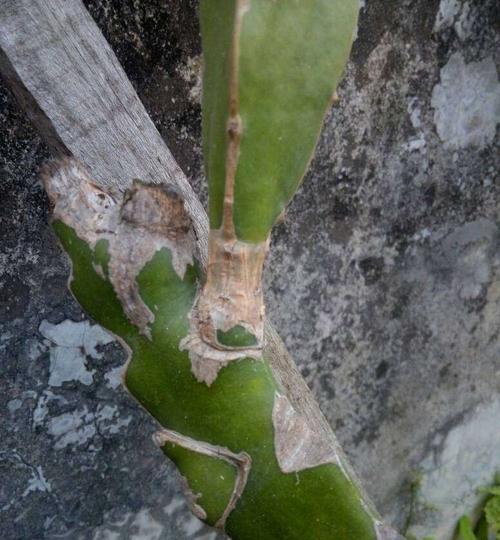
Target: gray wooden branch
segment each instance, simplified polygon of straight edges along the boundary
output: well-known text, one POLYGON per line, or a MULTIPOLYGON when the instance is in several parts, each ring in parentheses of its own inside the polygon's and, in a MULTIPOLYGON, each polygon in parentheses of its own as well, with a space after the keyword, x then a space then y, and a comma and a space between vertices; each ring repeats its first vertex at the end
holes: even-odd
MULTIPOLYGON (((206 214, 184 175, 155 127, 113 52, 80 0, 0 0, 0 71, 55 155, 71 154, 82 162, 100 186, 125 191, 135 177, 149 182, 175 184, 184 197, 198 236, 201 259, 206 262, 208 223, 206 214)), ((336 439, 307 386, 274 329, 267 323, 266 330, 266 352, 271 361, 274 374, 282 384, 295 408, 307 417, 310 424, 329 438, 336 439)))

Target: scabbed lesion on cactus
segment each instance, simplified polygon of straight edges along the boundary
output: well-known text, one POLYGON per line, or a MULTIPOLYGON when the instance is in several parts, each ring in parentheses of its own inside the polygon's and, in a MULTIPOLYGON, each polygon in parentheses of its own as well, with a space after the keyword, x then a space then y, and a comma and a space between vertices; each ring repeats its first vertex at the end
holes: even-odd
MULTIPOLYGON (((196 252, 196 242, 192 227, 182 199, 175 189, 169 186, 147 185, 137 179, 125 194, 111 193, 95 185, 84 168, 74 158, 49 163, 42 172, 43 182, 53 207, 53 220, 61 222, 74 229, 78 237, 86 242, 89 247, 96 251, 96 258, 105 247, 108 254, 106 273, 118 297, 129 320, 144 335, 151 337, 150 326, 155 316, 142 299, 138 289, 137 276, 146 263, 151 260, 155 253, 166 247, 171 253, 173 268, 182 280, 196 252)), ((94 269, 102 274, 105 270, 97 262, 94 269)))

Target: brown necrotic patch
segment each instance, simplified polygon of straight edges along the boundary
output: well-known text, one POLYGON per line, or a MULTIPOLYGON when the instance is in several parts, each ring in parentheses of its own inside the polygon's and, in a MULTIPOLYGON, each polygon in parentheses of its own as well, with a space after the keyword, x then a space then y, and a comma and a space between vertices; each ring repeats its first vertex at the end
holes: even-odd
MULTIPOLYGON (((215 524, 217 528, 224 529, 227 519, 239 500, 246 486, 251 467, 252 461, 250 455, 245 452, 235 453, 225 447, 214 445, 203 441, 199 441, 183 435, 171 430, 162 429, 154 434, 153 439, 156 445, 162 448, 168 443, 174 444, 191 451, 212 458, 219 459, 225 461, 236 468, 236 477, 232 492, 228 502, 222 514, 215 524)), ((186 495, 192 511, 195 515, 201 519, 206 519, 207 515, 205 511, 197 502, 201 495, 193 493, 186 479, 185 486, 186 495)))
POLYGON ((337 465, 345 472, 338 452, 332 439, 325 438, 323 434, 312 428, 307 419, 296 411, 286 396, 276 393, 272 416, 274 431, 275 452, 282 473, 292 473, 329 463, 337 465))
MULTIPOLYGON (((109 258, 108 268, 109 278, 128 318, 145 335, 150 337, 150 326, 154 320, 154 315, 141 298, 138 287, 137 278, 140 272, 159 250, 166 248, 171 252, 173 269, 183 279, 187 266, 193 264, 196 251, 196 244, 190 218, 178 193, 171 187, 147 185, 138 180, 134 182, 133 187, 123 195, 109 193, 96 186, 85 169, 74 158, 50 163, 42 173, 43 181, 53 207, 53 219, 61 221, 74 230, 78 237, 94 249, 99 241, 106 240, 109 258)), ((99 267, 95 270, 104 277, 103 269, 99 267)))

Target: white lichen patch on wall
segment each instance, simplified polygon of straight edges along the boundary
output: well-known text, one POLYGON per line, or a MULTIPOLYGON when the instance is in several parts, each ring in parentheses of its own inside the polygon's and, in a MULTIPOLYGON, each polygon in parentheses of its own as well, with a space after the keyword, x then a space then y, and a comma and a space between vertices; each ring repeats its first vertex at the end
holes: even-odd
MULTIPOLYGON (((32 425, 34 428, 44 423, 45 419, 49 413, 49 404, 52 400, 64 405, 68 402, 63 396, 55 395, 51 390, 46 389, 37 398, 35 407, 33 411, 32 420, 32 425)), ((35 397, 34 395, 29 397, 35 397)))
POLYGON ((421 464, 422 478, 418 498, 422 519, 410 529, 417 538, 429 536, 444 540, 452 538, 457 522, 461 515, 471 513, 477 505, 481 497, 478 493, 479 488, 489 485, 493 481, 495 473, 500 470, 500 401, 496 400, 490 404, 479 407, 444 436, 437 434, 432 442, 432 450, 421 464))
POLYGON ((81 410, 73 411, 56 416, 50 418, 47 423, 47 431, 55 440, 54 449, 58 450, 66 447, 70 445, 81 445, 85 443, 96 434, 96 427, 93 421, 94 417, 85 405, 81 410))
POLYGON ((87 368, 87 355, 97 360, 103 356, 98 350, 98 346, 113 342, 112 338, 97 325, 90 325, 89 321, 75 322, 68 320, 64 321, 59 324, 52 324, 45 320, 40 324, 39 331, 48 341, 50 356, 49 379, 48 384, 55 387, 62 386, 65 381, 78 381, 86 385, 92 384, 95 371, 87 368))
POLYGON ((87 356, 97 359, 103 358, 97 347, 113 342, 113 338, 98 325, 91 325, 88 321, 74 322, 70 320, 66 320, 58 324, 52 324, 44 319, 40 324, 39 331, 50 343, 50 365, 49 386, 60 386, 67 381, 78 381, 86 385, 92 384, 94 371, 87 367, 87 356))
POLYGON ((86 443, 98 433, 102 436, 117 434, 122 429, 128 426, 131 421, 131 417, 120 417, 118 407, 109 405, 100 405, 95 413, 88 410, 87 405, 80 409, 49 418, 47 425, 47 432, 55 439, 54 446, 56 450, 64 448, 68 446, 80 446, 86 443))
POLYGON ((62 386, 63 383, 69 381, 78 381, 86 385, 92 384, 95 371, 87 368, 86 363, 86 358, 78 348, 68 347, 60 347, 56 346, 50 350, 50 375, 48 383, 51 386, 62 386))
POLYGON ((106 373, 104 377, 106 381, 108 386, 113 389, 117 389, 120 385, 122 381, 122 377, 124 372, 124 366, 119 366, 111 369, 106 373))
POLYGON ((181 538, 195 538, 199 540, 215 540, 221 537, 215 532, 209 532, 200 536, 204 524, 190 513, 186 518, 187 505, 184 497, 174 496, 168 505, 161 509, 142 508, 137 512, 122 512, 117 508, 105 516, 104 525, 96 529, 91 540, 161 540, 171 536, 166 533, 164 524, 168 519, 169 531, 175 530, 181 538))
POLYGON ((181 527, 185 535, 189 537, 195 534, 202 529, 203 523, 197 518, 193 515, 191 515, 185 520, 184 520, 181 527))
POLYGON ((442 0, 440 4, 438 13, 436 19, 434 29, 435 33, 451 26, 453 23, 460 10, 460 4, 459 0, 442 0))
POLYGON ((101 434, 116 434, 123 428, 127 427, 130 423, 132 419, 130 416, 124 417, 120 417, 118 407, 114 405, 105 405, 103 406, 99 406, 95 415, 95 419, 98 429, 101 434))
POLYGON ((434 110, 434 122, 439 136, 447 148, 456 149, 474 147, 481 148, 486 146, 492 142, 496 133, 496 127, 500 120, 500 87, 496 67, 492 57, 488 57, 479 62, 473 62, 466 64, 463 57, 460 53, 455 53, 450 58, 448 62, 441 70, 440 81, 434 88, 432 95, 432 106, 434 110))
MULTIPOLYGON (((127 427, 132 420, 132 416, 121 416, 118 405, 100 404, 94 409, 80 403, 69 410, 72 386, 63 386, 67 382, 76 382, 86 385, 93 384, 97 370, 89 367, 88 362, 102 359, 104 353, 99 348, 115 340, 98 325, 93 325, 87 321, 75 322, 68 319, 56 325, 43 319, 39 327, 39 331, 44 341, 33 339, 26 343, 26 355, 30 362, 34 364, 43 362, 48 355, 48 380, 45 381, 46 387, 37 392, 29 390, 8 401, 7 408, 10 415, 14 415, 31 406, 31 429, 42 428, 50 438, 54 439, 53 448, 58 450, 71 446, 82 446, 95 437, 111 437, 127 427)), ((114 390, 120 385, 123 366, 111 367, 103 376, 108 387, 114 390)), ((44 487, 43 475, 37 474, 28 487, 31 491, 44 487)))
POLYGON ((32 474, 28 481, 28 485, 22 495, 23 498, 31 493, 37 491, 44 492, 51 492, 51 485, 49 481, 45 477, 41 466, 37 466, 32 468, 32 474))
POLYGON ((415 151, 425 151, 426 143, 425 135, 423 130, 421 114, 421 105, 416 97, 411 97, 408 101, 407 111, 412 125, 417 135, 413 137, 404 145, 405 150, 412 152, 415 151))
POLYGON ((202 95, 202 55, 197 55, 188 58, 186 63, 177 67, 177 72, 183 80, 190 85, 189 94, 189 98, 192 103, 200 104, 202 95))
POLYGON ((143 509, 137 513, 131 524, 131 528, 130 531, 131 533, 130 540, 159 540, 164 529, 164 526, 159 522, 154 519, 151 513, 148 509, 143 509))
POLYGON ((453 27, 460 40, 464 41, 470 36, 474 19, 474 12, 469 2, 461 0, 442 0, 439 8, 434 27, 434 32, 441 32, 449 28, 453 27))
POLYGON ((117 517, 111 515, 106 521, 106 525, 98 528, 94 533, 93 540, 124 540, 125 538, 129 540, 159 540, 164 537, 165 526, 156 519, 152 512, 147 508, 143 508, 136 513, 127 512, 117 517))

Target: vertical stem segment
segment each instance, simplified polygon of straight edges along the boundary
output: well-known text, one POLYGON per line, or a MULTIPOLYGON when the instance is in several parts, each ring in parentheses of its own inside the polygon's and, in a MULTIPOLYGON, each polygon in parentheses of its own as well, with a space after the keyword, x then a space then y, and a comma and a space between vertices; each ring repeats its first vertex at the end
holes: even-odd
POLYGON ((227 362, 240 357, 244 348, 254 357, 263 347, 264 306, 262 294, 262 272, 272 226, 298 187, 309 163, 327 110, 348 57, 357 20, 358 0, 312 0, 307 2, 256 0, 201 0, 201 15, 204 58, 203 134, 206 170, 209 182, 210 207, 209 259, 206 282, 193 315, 191 350, 198 357, 202 343, 206 354, 211 347, 219 358, 224 351, 227 362))

